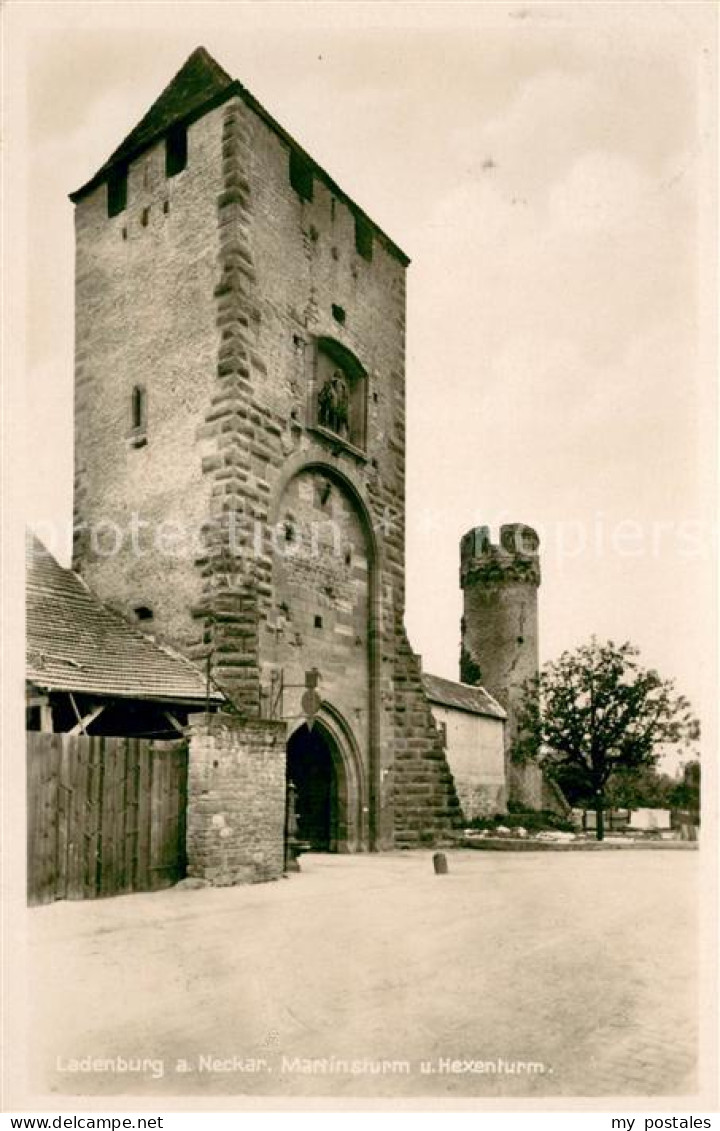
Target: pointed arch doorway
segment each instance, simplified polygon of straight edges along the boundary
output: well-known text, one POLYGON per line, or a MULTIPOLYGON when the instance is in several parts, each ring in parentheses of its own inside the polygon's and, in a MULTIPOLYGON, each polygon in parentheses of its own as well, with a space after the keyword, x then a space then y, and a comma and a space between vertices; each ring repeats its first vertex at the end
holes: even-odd
POLYGON ((357 762, 343 747, 332 727, 317 719, 311 729, 304 723, 290 736, 287 746, 287 782, 292 783, 297 840, 313 852, 341 852, 356 851, 364 845, 362 790, 357 770, 357 762))
POLYGON ((311 731, 305 724, 290 737, 287 750, 287 780, 294 786, 294 802, 298 841, 308 846, 311 851, 326 852, 337 851, 338 837, 338 775, 330 742, 320 727, 314 726, 311 731))

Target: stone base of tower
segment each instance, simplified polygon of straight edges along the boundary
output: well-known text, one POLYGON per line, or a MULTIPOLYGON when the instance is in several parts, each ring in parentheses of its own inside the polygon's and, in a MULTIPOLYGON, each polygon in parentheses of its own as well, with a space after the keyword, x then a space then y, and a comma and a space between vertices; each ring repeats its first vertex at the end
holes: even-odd
POLYGON ((543 806, 543 777, 541 769, 534 765, 514 765, 510 763, 507 767, 507 789, 509 806, 530 810, 541 810, 543 806))
POLYGON ((550 811, 562 816, 567 816, 570 807, 559 787, 545 776, 540 768, 534 764, 524 765, 510 764, 507 769, 508 803, 511 808, 550 811))

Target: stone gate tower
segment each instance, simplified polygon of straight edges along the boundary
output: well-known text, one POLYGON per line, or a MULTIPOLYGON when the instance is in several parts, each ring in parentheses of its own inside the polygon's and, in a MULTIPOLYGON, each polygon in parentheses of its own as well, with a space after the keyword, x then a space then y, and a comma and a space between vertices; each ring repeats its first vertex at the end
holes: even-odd
POLYGON ((536 808, 542 808, 542 776, 536 767, 521 767, 512 765, 510 753, 518 732, 518 715, 524 682, 537 674, 539 665, 537 592, 540 584, 539 539, 535 531, 522 524, 502 525, 499 544, 492 544, 487 526, 468 531, 461 541, 460 581, 464 597, 464 609, 461 630, 460 678, 462 682, 484 686, 507 711, 507 722, 505 734, 506 772, 509 799, 536 808))
POLYGON ((440 733, 423 689, 420 666, 405 636, 405 254, 236 80, 199 47, 100 170, 74 194, 76 239, 75 567, 101 599, 203 665, 243 718, 287 721, 288 760, 300 798, 303 838, 315 846, 343 851, 437 842, 459 825, 461 812, 440 733), (312 729, 303 728, 302 695, 316 671, 321 706, 312 729))

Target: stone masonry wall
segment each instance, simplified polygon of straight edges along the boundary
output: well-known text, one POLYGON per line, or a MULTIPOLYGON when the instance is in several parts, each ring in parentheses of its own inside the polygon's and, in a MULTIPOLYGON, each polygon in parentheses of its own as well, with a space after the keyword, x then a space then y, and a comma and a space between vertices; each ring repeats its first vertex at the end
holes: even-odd
POLYGON ((286 526, 277 539, 273 589, 277 615, 274 633, 266 632, 264 642, 264 691, 272 695, 273 673, 282 671, 284 680, 283 711, 291 717, 300 715, 305 672, 315 667, 322 673, 318 691, 352 724, 355 741, 365 764, 369 762, 369 564, 366 536, 350 497, 321 471, 306 470, 293 477, 281 498, 280 512, 286 526))
POLYGON ((285 723, 258 720, 242 721, 232 715, 190 716, 187 830, 187 876, 201 878, 217 886, 276 879, 283 873, 286 782, 285 723))
MULTIPOLYGON (((301 673, 316 665, 321 672, 320 692, 354 732, 368 787, 372 844, 390 848, 394 838, 393 792, 380 786, 394 762, 394 699, 395 611, 404 607, 404 441, 405 263, 376 233, 370 260, 357 252, 353 209, 318 175, 314 175, 310 198, 301 197, 290 182, 291 146, 248 108, 244 116, 252 135, 250 171, 251 239, 258 294, 257 317, 250 325, 251 395, 249 429, 244 441, 251 460, 243 504, 254 520, 253 553, 258 579, 260 659, 267 686, 273 667, 281 666, 286 684, 302 683, 301 673), (283 539, 275 534, 295 508, 296 494, 312 481, 320 487, 324 478, 331 483, 341 545, 348 532, 354 547, 351 572, 368 563, 364 577, 354 578, 350 609, 322 610, 322 577, 329 565, 328 553, 318 555, 316 577, 305 589, 305 611, 287 591, 298 587, 297 565, 283 553, 283 539), (361 451, 314 428, 320 339, 330 339, 355 357, 366 373, 366 443, 361 451), (291 618, 310 616, 309 625, 288 624, 288 604, 291 618), (322 627, 315 628, 314 615, 322 616, 322 627)), ((341 550, 331 571, 340 575, 346 569, 341 550)), ((298 529, 298 540, 307 541, 309 531, 298 529)), ((301 527, 307 504, 297 516, 301 527)), ((289 710, 295 693, 284 698, 289 710)))
POLYGON ((396 720, 394 781, 395 801, 395 839, 398 847, 415 847, 443 842, 463 827, 463 817, 453 778, 445 754, 443 741, 421 683, 421 664, 403 633, 401 646, 398 650, 395 663, 396 720))
POLYGON ((205 659, 209 650, 214 678, 240 708, 257 716, 260 712, 258 617, 260 589, 268 586, 266 557, 254 541, 254 526, 267 507, 268 485, 258 472, 256 454, 280 429, 274 421, 262 418, 253 407, 253 370, 264 368, 254 345, 253 327, 259 320, 257 278, 252 254, 252 205, 250 175, 252 156, 252 126, 246 106, 235 98, 222 109, 221 181, 217 195, 217 278, 213 287, 217 343, 216 378, 203 419, 197 429, 203 477, 209 488, 209 520, 203 549, 195 559, 202 585, 202 597, 192 609, 198 623, 198 639, 188 650, 192 659, 205 659))
POLYGON ((461 582, 464 600, 460 672, 461 681, 485 687, 508 713, 505 731, 506 771, 509 801, 539 809, 542 804, 542 774, 534 765, 520 766, 513 763, 511 754, 518 732, 518 717, 524 694, 524 684, 537 674, 539 665, 538 609, 537 591, 540 584, 540 567, 537 534, 521 523, 502 526, 499 545, 492 544, 487 527, 478 528, 466 534, 461 543, 461 582))
POLYGON ((108 218, 106 185, 101 184, 76 204, 76 257, 75 524, 84 524, 75 540, 74 563, 96 594, 130 616, 138 605, 153 609, 153 620, 143 627, 183 647, 195 641, 198 629, 191 612, 201 595, 194 558, 203 544, 201 530, 210 513, 210 485, 203 472, 196 434, 214 390, 218 343, 214 289, 219 279, 217 197, 222 187, 222 109, 216 109, 188 127, 188 167, 172 179, 165 176, 165 143, 155 144, 130 164, 126 210, 108 218), (135 385, 143 386, 147 396, 146 442, 138 447, 131 426, 131 393, 135 385))

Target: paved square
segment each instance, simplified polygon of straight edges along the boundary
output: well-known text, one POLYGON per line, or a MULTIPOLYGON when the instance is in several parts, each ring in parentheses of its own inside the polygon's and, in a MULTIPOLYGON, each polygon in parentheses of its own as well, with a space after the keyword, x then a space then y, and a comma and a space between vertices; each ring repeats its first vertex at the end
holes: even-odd
POLYGON ((507 853, 460 851, 449 853, 450 875, 434 876, 430 853, 305 857, 302 875, 252 888, 177 890, 84 903, 60 903, 30 910, 34 1011, 40 1088, 66 1094, 163 1096, 189 1094, 385 1096, 689 1095, 696 1090, 697 852, 507 853), (107 1060, 100 1069, 84 1057, 107 1060))

